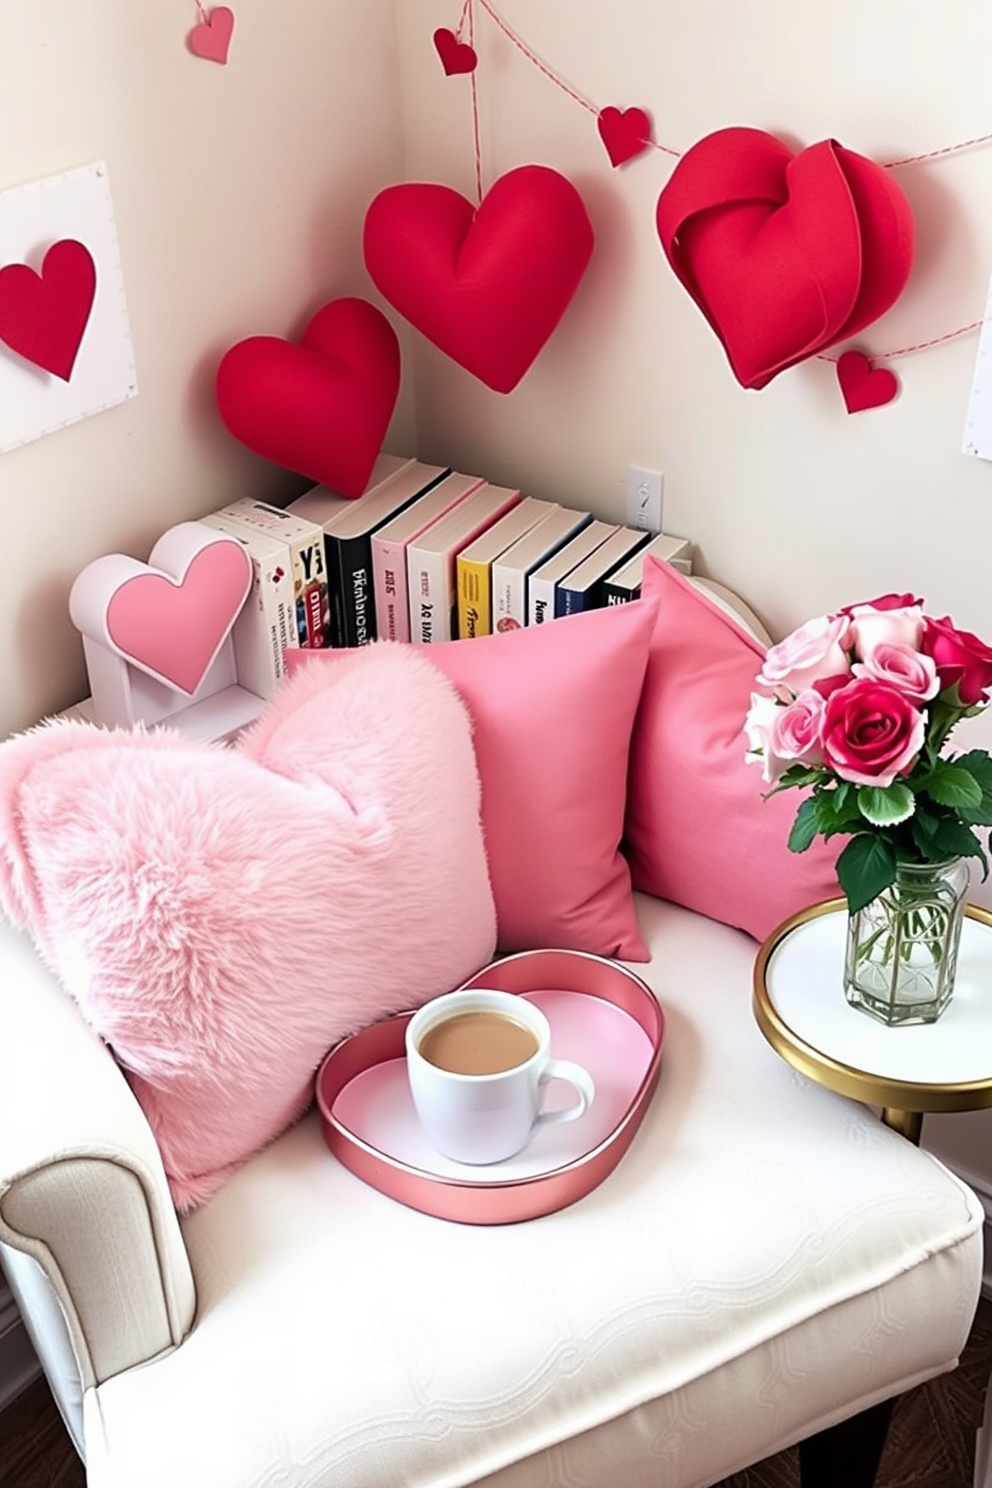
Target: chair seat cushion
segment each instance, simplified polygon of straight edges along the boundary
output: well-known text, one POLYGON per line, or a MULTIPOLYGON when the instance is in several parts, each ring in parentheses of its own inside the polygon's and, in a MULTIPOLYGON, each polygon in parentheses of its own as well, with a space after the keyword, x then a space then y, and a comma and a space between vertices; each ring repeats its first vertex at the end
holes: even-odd
POLYGON ((487 1488, 533 1488, 553 1482, 682 1488, 710 1483, 808 1433, 953 1365, 968 1332, 980 1287, 982 1210, 972 1193, 931 1157, 881 1125, 873 1113, 808 1082, 779 1059, 761 1037, 749 1013, 754 944, 744 933, 638 894, 639 922, 654 959, 635 969, 653 984, 668 1015, 660 1085, 630 1149, 602 1185, 575 1204, 545 1218, 505 1227, 460 1226, 404 1208, 351 1176, 329 1155, 312 1115, 244 1167, 210 1202, 183 1220, 200 1303, 195 1328, 180 1348, 150 1365, 111 1378, 86 1398, 89 1488, 175 1488, 175 1484, 288 1488, 451 1488, 485 1481, 487 1488))

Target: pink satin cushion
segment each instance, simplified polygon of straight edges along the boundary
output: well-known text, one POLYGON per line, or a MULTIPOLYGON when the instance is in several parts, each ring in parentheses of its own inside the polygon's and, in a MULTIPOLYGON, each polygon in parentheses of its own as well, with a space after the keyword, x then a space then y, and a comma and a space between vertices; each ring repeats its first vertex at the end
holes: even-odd
POLYGON ((761 646, 674 568, 649 557, 645 566, 642 598, 657 600, 656 621, 641 701, 633 732, 625 836, 634 887, 697 911, 763 940, 781 921, 809 904, 841 894, 834 867, 840 844, 816 840, 805 854, 791 853, 786 842, 802 796, 792 790, 764 800, 761 770, 745 762, 746 740, 742 729, 754 680, 765 654, 761 646))
MULTIPOLYGON (((630 735, 641 692, 655 616, 654 601, 638 601, 511 632, 422 647, 423 653, 454 683, 469 711, 482 789, 482 817, 501 953, 554 946, 639 961, 649 958, 636 921, 628 864, 621 852, 630 735)), ((332 664, 345 652, 288 652, 288 669, 332 664)))

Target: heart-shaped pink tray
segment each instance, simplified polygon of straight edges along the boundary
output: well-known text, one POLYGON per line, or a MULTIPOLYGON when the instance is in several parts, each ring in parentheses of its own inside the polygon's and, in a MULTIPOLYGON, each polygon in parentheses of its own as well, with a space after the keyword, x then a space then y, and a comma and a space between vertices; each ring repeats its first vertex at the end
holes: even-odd
POLYGON ((551 1021, 553 1055, 586 1064, 598 1088, 593 1107, 579 1120, 542 1129, 523 1153, 506 1162, 480 1167, 455 1163, 434 1152, 420 1130, 407 1084, 404 1041, 409 1012, 384 1020, 339 1043, 324 1059, 316 1079, 316 1097, 325 1139, 331 1152, 357 1177, 397 1201, 437 1217, 472 1224, 507 1224, 554 1212, 582 1198, 609 1175, 631 1143, 659 1078, 665 1022, 656 997, 644 981, 616 962, 586 953, 551 949, 518 953, 488 965, 463 985, 497 988, 535 1000, 551 1021))

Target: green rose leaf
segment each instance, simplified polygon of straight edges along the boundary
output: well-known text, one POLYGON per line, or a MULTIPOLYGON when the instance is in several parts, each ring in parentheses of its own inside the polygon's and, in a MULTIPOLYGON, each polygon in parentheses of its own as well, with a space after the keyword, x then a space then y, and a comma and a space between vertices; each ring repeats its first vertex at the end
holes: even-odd
POLYGON ((787 843, 789 850, 798 853, 806 851, 816 836, 819 829, 814 799, 807 799, 801 803, 789 835, 787 843))
POLYGON ((852 837, 840 854, 837 861, 837 874, 848 903, 849 910, 853 913, 863 908, 894 882, 896 874, 895 854, 890 844, 882 837, 862 832, 852 837))
POLYGON ((915 811, 915 797, 913 791, 902 782, 894 782, 886 788, 862 786, 857 791, 857 802, 861 815, 873 825, 881 827, 898 824, 909 819, 915 811))
POLYGON ((926 779, 923 787, 931 798, 939 804, 957 809, 962 808, 974 809, 981 806, 983 792, 979 782, 971 772, 959 765, 940 762, 926 779))

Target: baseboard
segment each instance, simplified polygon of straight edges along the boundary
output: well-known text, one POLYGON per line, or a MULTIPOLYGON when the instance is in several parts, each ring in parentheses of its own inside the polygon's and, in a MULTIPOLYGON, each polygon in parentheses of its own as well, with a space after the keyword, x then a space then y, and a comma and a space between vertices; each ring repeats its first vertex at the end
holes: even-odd
POLYGON ((4 1282, 0 1278, 0 1413, 41 1375, 41 1368, 27 1334, 13 1298, 4 1282))

